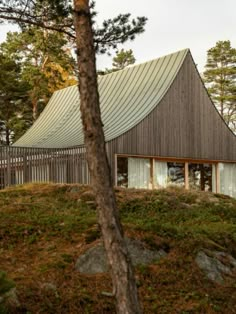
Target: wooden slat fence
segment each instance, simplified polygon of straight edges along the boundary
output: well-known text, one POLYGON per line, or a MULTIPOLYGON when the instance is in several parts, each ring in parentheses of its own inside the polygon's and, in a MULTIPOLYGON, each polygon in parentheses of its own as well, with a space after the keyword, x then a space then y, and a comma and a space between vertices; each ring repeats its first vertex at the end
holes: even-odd
POLYGON ((86 152, 84 147, 80 147, 61 149, 34 148, 16 147, 12 147, 0 146, 0 190, 8 186, 32 182, 42 182, 65 183, 73 183, 90 184, 90 178, 86 158, 86 152))

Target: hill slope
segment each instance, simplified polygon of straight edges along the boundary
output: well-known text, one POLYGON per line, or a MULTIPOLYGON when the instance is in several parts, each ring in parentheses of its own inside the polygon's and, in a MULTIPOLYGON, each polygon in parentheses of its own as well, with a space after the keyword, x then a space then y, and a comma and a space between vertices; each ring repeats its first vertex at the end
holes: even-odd
MULTIPOLYGON (((7 272, 9 278, 15 281, 20 306, 16 309, 14 304, 10 304, 10 313, 114 313, 114 299, 103 292, 112 292, 109 274, 83 275, 75 270, 75 264, 80 254, 100 241, 99 229, 96 223, 96 214, 93 196, 88 187, 73 185, 46 185, 38 184, 21 186, 0 191, 0 270, 7 272)), ((180 189, 172 188, 158 191, 116 190, 117 200, 126 235, 130 238, 141 240, 150 250, 163 249, 168 253, 166 257, 151 265, 146 266, 140 265, 136 267, 137 279, 141 301, 145 313, 236 313, 236 299, 235 272, 226 275, 223 282, 219 283, 209 280, 206 273, 199 268, 196 262, 196 256, 202 251, 210 255, 216 252, 225 252, 236 258, 236 200, 229 197, 202 192, 190 192, 180 189)), ((228 261, 222 260, 223 265, 228 261)))

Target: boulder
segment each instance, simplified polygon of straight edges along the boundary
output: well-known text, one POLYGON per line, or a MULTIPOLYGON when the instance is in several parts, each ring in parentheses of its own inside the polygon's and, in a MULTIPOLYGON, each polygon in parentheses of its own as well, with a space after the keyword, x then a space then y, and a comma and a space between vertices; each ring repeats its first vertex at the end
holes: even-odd
POLYGON ((220 284, 224 283, 224 276, 227 275, 232 275, 232 274, 236 269, 236 260, 230 255, 224 252, 216 251, 208 251, 207 253, 203 251, 199 251, 197 255, 195 260, 200 269, 204 272, 209 279, 220 284))
MULTIPOLYGON (((80 272, 86 274, 93 274, 107 272, 108 270, 108 265, 106 259, 105 250, 103 244, 98 244, 98 245, 89 249, 83 254, 77 260, 75 268, 80 272)), ((150 250, 146 248, 142 242, 138 240, 134 240, 126 238, 126 241, 133 265, 147 265, 152 263, 167 255, 167 253, 162 249, 155 251, 150 250)))

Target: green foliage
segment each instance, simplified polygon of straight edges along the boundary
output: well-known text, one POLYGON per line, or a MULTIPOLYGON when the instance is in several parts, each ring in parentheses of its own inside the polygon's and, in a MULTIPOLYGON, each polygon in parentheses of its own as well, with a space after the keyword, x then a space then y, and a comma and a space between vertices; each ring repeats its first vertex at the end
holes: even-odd
POLYGON ((99 70, 98 73, 99 75, 103 75, 111 73, 123 69, 129 65, 134 64, 136 60, 131 49, 130 50, 126 50, 122 49, 121 50, 117 52, 115 57, 113 58, 113 62, 112 64, 113 68, 102 71, 99 70))
POLYGON ((21 72, 20 65, 6 53, 0 52, 0 69, 1 67, 0 76, 0 103, 1 139, 1 143, 9 145, 14 138, 19 136, 29 127, 30 123, 28 119, 28 100, 27 93, 29 90, 29 85, 26 81, 21 78, 21 72))
POLYGON ((33 120, 35 120, 42 110, 54 91, 76 83, 75 76, 75 62, 71 55, 70 50, 67 46, 67 42, 62 34, 46 30, 38 29, 34 27, 27 27, 20 33, 8 33, 6 42, 1 45, 1 49, 5 55, 9 56, 18 63, 21 69, 21 74, 22 80, 27 81, 29 85, 29 90, 27 94, 31 105, 33 120))
POLYGON ((126 202, 122 202, 120 205, 121 214, 124 222, 134 226, 136 230, 148 231, 162 237, 169 237, 173 239, 181 240, 187 237, 189 240, 214 241, 220 245, 225 245, 225 243, 231 239, 236 240, 236 229, 235 225, 236 213, 236 201, 232 199, 226 200, 216 198, 215 203, 209 200, 210 195, 205 193, 199 196, 193 192, 176 191, 178 192, 165 190, 154 193, 148 197, 133 199, 126 202))
POLYGON ((230 41, 218 41, 214 47, 208 50, 207 57, 207 62, 205 67, 204 78, 208 88, 209 93, 211 96, 217 108, 231 129, 236 133, 236 49, 232 47, 230 41))
POLYGON ((10 209, 12 203, 16 210, 9 215, 8 211, 3 210, 1 213, 0 226, 0 238, 2 238, 6 244, 15 246, 18 242, 23 242, 29 245, 36 243, 43 238, 49 239, 57 237, 71 241, 72 241, 72 234, 81 234, 94 225, 96 221, 96 215, 94 210, 89 209, 85 203, 81 202, 79 203, 75 200, 71 200, 65 193, 64 186, 51 191, 47 189, 40 191, 40 187, 44 185, 35 185, 35 193, 36 197, 30 196, 30 192, 20 187, 12 191, 8 191, 5 193, 0 193, 0 206, 4 209, 10 209), (11 231, 9 231, 8 225, 12 226, 11 231))
MULTIPOLYGON (((0 22, 6 20, 16 23, 24 28, 28 25, 32 25, 49 30, 53 30, 65 35, 74 42, 75 37, 75 32, 73 22, 73 5, 72 1, 54 0, 0 0, 0 22)), ((130 40, 134 40, 137 34, 143 33, 147 18, 143 17, 138 17, 135 19, 131 19, 131 14, 121 14, 114 18, 105 20, 101 26, 95 26, 95 20, 97 13, 95 10, 95 1, 90 1, 90 3, 92 14, 92 20, 94 31, 94 40, 96 51, 99 53, 108 53, 112 49, 116 49, 118 45, 130 40)))
POLYGON ((135 59, 132 49, 128 50, 121 49, 121 50, 117 52, 115 57, 113 59, 113 64, 112 62, 113 67, 115 70, 119 70, 123 69, 129 65, 134 64, 136 60, 135 59))

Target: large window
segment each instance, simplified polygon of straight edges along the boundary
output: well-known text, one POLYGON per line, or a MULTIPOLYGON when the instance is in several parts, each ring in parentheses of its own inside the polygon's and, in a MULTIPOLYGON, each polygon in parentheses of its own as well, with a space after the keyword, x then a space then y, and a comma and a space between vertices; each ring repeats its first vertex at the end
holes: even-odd
POLYGON ((154 158, 146 158, 128 157, 117 156, 117 185, 122 187, 133 188, 143 188, 147 189, 154 188, 164 188, 171 185, 175 185, 197 190, 218 192, 230 195, 236 198, 236 164, 222 163, 217 165, 217 163, 209 163, 179 162, 167 161, 154 158))

